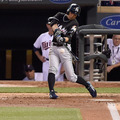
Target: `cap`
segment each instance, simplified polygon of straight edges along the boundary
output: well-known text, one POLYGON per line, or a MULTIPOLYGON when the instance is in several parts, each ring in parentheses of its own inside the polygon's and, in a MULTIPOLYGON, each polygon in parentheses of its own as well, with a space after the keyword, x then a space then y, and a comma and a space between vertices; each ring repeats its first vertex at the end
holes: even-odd
POLYGON ((34 67, 31 65, 25 65, 25 70, 26 72, 34 70, 34 67))

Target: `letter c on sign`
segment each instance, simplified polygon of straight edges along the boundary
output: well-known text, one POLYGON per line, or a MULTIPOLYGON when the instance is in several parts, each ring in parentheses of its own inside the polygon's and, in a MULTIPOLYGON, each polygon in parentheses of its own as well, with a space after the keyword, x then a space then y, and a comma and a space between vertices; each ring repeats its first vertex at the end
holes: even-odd
POLYGON ((108 19, 106 22, 106 25, 111 25, 111 23, 112 19, 108 19))

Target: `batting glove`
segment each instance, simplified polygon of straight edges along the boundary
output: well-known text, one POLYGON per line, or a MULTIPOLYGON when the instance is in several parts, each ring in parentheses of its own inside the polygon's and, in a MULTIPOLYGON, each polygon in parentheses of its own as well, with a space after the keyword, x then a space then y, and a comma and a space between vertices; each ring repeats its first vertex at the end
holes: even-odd
POLYGON ((57 36, 56 41, 59 43, 64 43, 65 42, 65 38, 60 36, 61 35, 57 36))
POLYGON ((55 29, 54 34, 55 37, 58 38, 56 37, 61 36, 62 31, 58 28, 59 29, 55 29))

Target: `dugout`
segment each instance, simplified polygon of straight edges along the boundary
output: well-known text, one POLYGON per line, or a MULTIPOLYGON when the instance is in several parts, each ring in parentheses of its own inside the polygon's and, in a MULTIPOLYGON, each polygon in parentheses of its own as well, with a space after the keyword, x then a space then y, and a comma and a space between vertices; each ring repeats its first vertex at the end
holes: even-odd
MULTIPOLYGON (((94 0, 73 0, 68 3, 62 4, 56 4, 52 2, 50 1, 52 0, 1 0, 0 3, 0 80, 20 80, 24 77, 23 66, 25 64, 33 64, 34 67, 37 72, 41 72, 42 70, 42 64, 35 55, 32 50, 32 48, 33 44, 39 35, 47 30, 46 26, 45 26, 47 18, 54 15, 55 14, 59 11, 64 12, 66 12, 66 10, 70 4, 75 2, 81 6, 81 14, 79 18, 78 19, 80 25, 90 24, 94 24, 97 23, 96 19, 97 9, 97 5, 98 1, 94 0)), ((73 51, 76 52, 76 43, 75 43, 73 44, 72 45, 73 51)))
POLYGON ((120 32, 120 30, 118 29, 108 29, 102 26, 103 25, 92 24, 90 25, 84 25, 79 27, 76 33, 78 41, 79 50, 77 51, 79 51, 78 55, 79 59, 80 62, 77 63, 77 67, 78 67, 77 71, 80 76, 84 77, 84 64, 86 60, 89 61, 90 61, 90 66, 89 71, 90 77, 89 75, 89 80, 92 81, 94 77, 94 65, 93 63, 95 59, 101 59, 102 61, 103 66, 104 64, 104 68, 102 72, 103 72, 104 76, 104 78, 102 78, 100 77, 101 80, 107 81, 107 73, 106 69, 107 65, 107 58, 104 54, 97 52, 99 53, 95 53, 94 50, 94 43, 93 45, 95 38, 94 34, 95 35, 102 35, 103 39, 102 41, 104 41, 105 45, 105 50, 107 50, 107 36, 113 34, 119 34, 120 32), (85 42, 85 36, 88 35, 89 35, 90 47, 91 45, 90 50, 90 54, 86 56, 85 56, 84 52, 85 48, 84 50, 85 42))

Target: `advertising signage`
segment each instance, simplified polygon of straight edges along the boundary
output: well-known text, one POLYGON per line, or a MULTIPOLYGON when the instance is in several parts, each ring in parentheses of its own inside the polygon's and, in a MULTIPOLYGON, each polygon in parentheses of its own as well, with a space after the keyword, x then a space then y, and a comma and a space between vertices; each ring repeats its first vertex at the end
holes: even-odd
POLYGON ((91 5, 95 5, 99 2, 96 0, 0 0, 0 4, 47 4, 45 5, 50 4, 68 4, 75 3, 83 5, 87 5, 87 6, 91 5))

